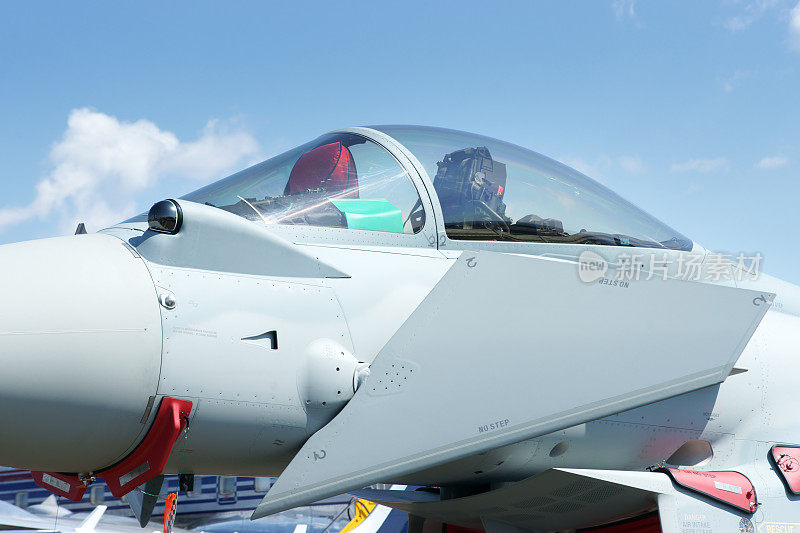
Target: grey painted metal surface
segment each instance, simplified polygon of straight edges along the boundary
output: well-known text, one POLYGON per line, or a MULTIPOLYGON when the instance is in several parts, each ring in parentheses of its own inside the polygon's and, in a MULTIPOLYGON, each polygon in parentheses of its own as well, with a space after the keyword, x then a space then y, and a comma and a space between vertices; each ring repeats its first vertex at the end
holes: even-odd
POLYGON ((396 502, 390 491, 363 491, 364 496, 384 505, 404 510, 414 515, 463 527, 482 529, 485 521, 500 523, 525 531, 569 530, 586 524, 607 522, 625 513, 644 512, 654 508, 659 493, 674 494, 669 478, 664 474, 644 472, 602 471, 574 469, 552 469, 535 476, 485 493, 431 502, 396 502))
POLYGON ((220 209, 183 200, 177 200, 183 211, 183 226, 177 235, 160 234, 148 230, 143 235, 131 239, 131 243, 143 257, 154 263, 166 265, 243 274, 283 276, 302 278, 345 277, 348 275, 322 263, 263 227, 220 209))
POLYGON ((154 286, 143 261, 117 239, 106 235, 79 235, 0 246, 0 295, 0 353, 4 361, 0 373, 0 412, 3 428, 0 432, 0 447, 5 464, 26 464, 29 469, 62 469, 67 463, 77 471, 90 471, 114 463, 122 451, 134 443, 147 427, 139 422, 150 395, 155 394, 161 360, 161 324, 154 286), (95 449, 88 446, 95 442, 104 443, 95 449))
POLYGON ((701 498, 674 484, 665 473, 565 468, 552 469, 518 482, 490 491, 450 499, 413 501, 397 491, 365 489, 357 492, 359 496, 428 520, 490 531, 487 527, 503 525, 522 531, 559 531, 612 522, 639 514, 657 510, 663 532, 678 532, 690 530, 721 531, 793 531, 799 519, 796 508, 800 500, 771 492, 772 484, 765 474, 769 474, 769 464, 757 460, 756 468, 745 469, 750 478, 762 481, 762 491, 759 495, 760 508, 753 514, 740 512, 713 500, 701 498))
POLYGON ((625 290, 607 291, 603 285, 581 283, 572 262, 480 252, 463 255, 373 361, 371 377, 338 417, 305 443, 253 515, 257 517, 384 479, 394 478, 475 453, 516 442, 724 381, 767 308, 753 303, 762 293, 670 280, 638 281, 625 290), (394 422, 375 429, 367 443, 351 429, 358 420, 387 417, 394 422), (475 301, 496 303, 496 313, 472 315, 475 301), (445 419, 427 416, 432 401, 449 413, 445 419), (434 391, 448 380, 459 387, 438 398, 434 391), (514 369, 495 380, 490 373, 499 369, 514 369), (352 468, 351 455, 360 457, 360 468, 352 468), (402 438, 417 433, 428 436, 423 440, 402 438))
POLYGON ((218 473, 274 472, 286 455, 297 448, 307 436, 330 420, 353 394, 352 381, 357 361, 352 354, 352 343, 341 308, 332 290, 318 283, 301 283, 288 280, 149 265, 157 286, 174 294, 177 304, 173 310, 162 309, 164 328, 164 359, 158 391, 161 395, 190 399, 195 402, 195 412, 187 446, 191 453, 184 460, 184 467, 199 473, 222 469, 218 473))

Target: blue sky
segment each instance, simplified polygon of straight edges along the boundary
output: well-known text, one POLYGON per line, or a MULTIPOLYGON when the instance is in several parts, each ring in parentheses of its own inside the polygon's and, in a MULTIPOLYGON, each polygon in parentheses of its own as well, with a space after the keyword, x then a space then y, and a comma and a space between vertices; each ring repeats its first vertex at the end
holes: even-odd
POLYGON ((70 233, 78 220, 85 220, 90 230, 147 209, 156 200, 185 193, 247 165, 338 127, 379 123, 415 123, 463 129, 511 141, 573 165, 712 250, 764 254, 764 271, 800 283, 800 251, 791 237, 800 220, 800 7, 798 0, 649 2, 629 0, 599 0, 591 2, 281 2, 0 3, 0 243, 70 233))

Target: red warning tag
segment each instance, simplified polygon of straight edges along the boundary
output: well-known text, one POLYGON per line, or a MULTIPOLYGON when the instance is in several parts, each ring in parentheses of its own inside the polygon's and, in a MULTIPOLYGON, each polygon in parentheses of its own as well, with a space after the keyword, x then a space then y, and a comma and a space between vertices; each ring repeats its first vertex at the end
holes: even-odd
POLYGON ((772 457, 777 467, 777 471, 781 476, 790 492, 795 495, 800 495, 800 446, 794 445, 776 445, 772 447, 772 457))
POLYGON ((735 471, 700 471, 667 468, 659 470, 669 475, 679 485, 750 513, 755 513, 758 505, 754 487, 747 476, 735 471))
POLYGON ((164 522, 163 533, 171 533, 176 516, 177 504, 177 493, 171 493, 166 498, 164 516, 164 522))

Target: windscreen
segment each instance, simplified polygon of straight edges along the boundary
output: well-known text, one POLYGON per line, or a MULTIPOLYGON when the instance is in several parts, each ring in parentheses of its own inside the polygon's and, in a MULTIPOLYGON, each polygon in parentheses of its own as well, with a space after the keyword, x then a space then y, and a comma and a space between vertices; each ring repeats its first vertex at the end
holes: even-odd
POLYGON ((351 134, 329 134, 186 195, 183 199, 220 208, 258 223, 271 224, 305 225, 414 234, 421 230, 425 221, 425 214, 418 192, 404 169, 386 149, 363 137, 351 134))

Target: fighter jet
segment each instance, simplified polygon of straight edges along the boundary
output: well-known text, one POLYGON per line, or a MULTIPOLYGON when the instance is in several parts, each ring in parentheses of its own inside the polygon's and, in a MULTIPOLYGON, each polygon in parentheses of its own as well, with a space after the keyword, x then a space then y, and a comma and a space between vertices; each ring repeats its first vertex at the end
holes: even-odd
POLYGON ((572 530, 597 526, 650 528, 667 532, 757 530, 800 525, 800 430, 797 389, 800 366, 800 292, 798 287, 758 272, 752 261, 711 252, 579 172, 525 148, 478 135, 418 126, 375 126, 338 130, 181 197, 159 201, 146 213, 97 232, 0 246, 0 428, 0 463, 30 470, 41 487, 76 500, 100 477, 118 497, 167 473, 279 477, 252 516, 257 518, 344 492, 409 513, 409 531, 469 528, 490 532, 572 530), (413 492, 362 489, 380 482, 424 487, 413 492))

